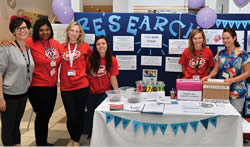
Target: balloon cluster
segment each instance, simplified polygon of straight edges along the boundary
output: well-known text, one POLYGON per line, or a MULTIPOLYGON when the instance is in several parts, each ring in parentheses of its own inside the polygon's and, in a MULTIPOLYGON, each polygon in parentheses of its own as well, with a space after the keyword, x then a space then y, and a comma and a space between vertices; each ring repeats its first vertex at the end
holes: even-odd
POLYGON ((74 16, 74 13, 72 8, 71 7, 71 0, 53 0, 52 4, 52 8, 53 12, 57 17, 61 23, 66 24, 70 23, 72 20, 74 16))

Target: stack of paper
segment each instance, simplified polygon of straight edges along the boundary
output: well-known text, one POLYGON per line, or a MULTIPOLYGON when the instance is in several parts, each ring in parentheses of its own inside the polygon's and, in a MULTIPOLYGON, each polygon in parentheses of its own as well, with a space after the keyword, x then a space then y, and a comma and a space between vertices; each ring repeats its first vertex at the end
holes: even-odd
POLYGON ((161 114, 163 114, 164 110, 165 104, 150 103, 146 103, 148 104, 145 104, 143 109, 142 112, 145 113, 161 114))
POLYGON ((138 104, 125 104, 124 109, 126 111, 139 112, 141 112, 144 106, 144 104, 140 103, 138 104))

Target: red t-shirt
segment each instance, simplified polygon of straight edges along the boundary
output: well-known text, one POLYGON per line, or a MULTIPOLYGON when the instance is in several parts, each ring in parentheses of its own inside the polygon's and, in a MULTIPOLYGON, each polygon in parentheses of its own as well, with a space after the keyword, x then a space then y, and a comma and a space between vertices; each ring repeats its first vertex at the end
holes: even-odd
MULTIPOLYGON (((208 48, 204 48, 202 52, 202 56, 200 59, 200 49, 199 51, 195 51, 197 63, 199 60, 198 72, 199 77, 200 75, 200 79, 208 75, 208 69, 214 65, 213 55, 212 51, 208 48)), ((186 48, 183 53, 179 61, 179 64, 185 67, 184 76, 183 78, 186 79, 192 79, 194 74, 195 76, 196 74, 196 69, 195 58, 189 54, 188 48, 186 48)))
POLYGON ((31 86, 40 86, 53 87, 57 85, 58 77, 58 69, 61 59, 59 51, 59 44, 56 40, 52 39, 48 40, 42 40, 43 44, 39 41, 33 42, 32 38, 31 37, 26 40, 26 44, 31 48, 31 53, 34 61, 35 67, 33 74, 33 76, 31 86), (49 45, 49 41, 50 43, 52 48, 54 61, 56 62, 56 66, 52 67, 51 66, 50 64, 52 60, 51 59, 51 50, 49 45), (45 48, 45 46, 48 49, 47 51, 45 48), (51 70, 53 74, 52 76, 51 74, 51 70))
MULTIPOLYGON (((111 75, 118 75, 119 73, 118 68, 118 64, 116 59, 113 55, 112 60, 112 64, 110 72, 107 72, 106 69, 106 62, 105 58, 101 58, 100 60, 100 64, 99 69, 97 73, 92 73, 88 75, 88 77, 90 85, 90 93, 94 94, 98 94, 101 93, 106 92, 106 91, 111 89, 111 80, 110 82, 111 75)), ((90 68, 90 64, 88 61, 88 65, 90 68)))
POLYGON ((71 53, 73 54, 74 54, 73 59, 72 69, 70 66, 70 62, 68 46, 66 47, 65 48, 65 43, 61 43, 63 44, 60 44, 60 52, 62 56, 62 59, 60 73, 60 85, 61 91, 67 91, 76 90, 82 88, 88 87, 89 86, 89 82, 88 82, 86 70, 87 66, 87 58, 90 54, 92 52, 90 47, 88 43, 84 43, 79 45, 75 51, 74 53, 73 52, 76 44, 70 44, 71 53), (68 71, 70 70, 74 70, 75 72, 75 76, 68 76, 68 71))

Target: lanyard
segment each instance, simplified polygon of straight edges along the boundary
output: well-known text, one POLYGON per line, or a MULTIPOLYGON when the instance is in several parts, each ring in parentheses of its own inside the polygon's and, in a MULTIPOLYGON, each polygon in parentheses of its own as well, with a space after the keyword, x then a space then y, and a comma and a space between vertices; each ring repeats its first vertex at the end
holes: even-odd
POLYGON ((22 51, 20 46, 18 42, 17 41, 16 39, 15 42, 22 54, 25 60, 27 67, 27 73, 31 72, 30 71, 29 66, 30 68, 30 60, 27 46, 25 46, 26 48, 27 58, 26 57, 23 51, 22 51), (26 59, 28 58, 28 60, 26 59))
POLYGON ((43 45, 50 57, 53 62, 54 60, 53 53, 53 49, 51 45, 49 39, 48 42, 50 47, 50 51, 49 52, 49 48, 46 47, 44 43, 40 40, 41 44, 43 45))
POLYGON ((200 54, 200 58, 199 56, 200 60, 199 61, 198 58, 197 59, 195 54, 195 58, 194 56, 196 67, 195 65, 196 72, 197 74, 199 67, 200 62, 202 55, 203 49, 201 49, 200 54), (198 61, 197 65, 196 63, 197 61, 195 60, 198 60, 198 61))
POLYGON ((70 63, 70 67, 72 68, 73 64, 73 60, 74 62, 73 58, 75 54, 76 50, 78 46, 78 44, 76 44, 72 52, 71 53, 70 42, 68 45, 68 51, 70 63))

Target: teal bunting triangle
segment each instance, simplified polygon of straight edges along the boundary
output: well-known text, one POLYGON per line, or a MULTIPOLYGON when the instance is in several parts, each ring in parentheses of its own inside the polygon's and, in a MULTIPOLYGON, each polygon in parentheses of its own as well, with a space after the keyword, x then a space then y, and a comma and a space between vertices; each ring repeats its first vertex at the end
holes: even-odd
POLYGON ((141 122, 135 121, 133 121, 134 134, 135 133, 136 133, 139 128, 140 128, 141 122))
POLYGON ((146 134, 150 126, 150 124, 148 123, 142 123, 142 127, 143 127, 144 134, 146 134))
POLYGON ((163 135, 164 133, 165 135, 165 132, 167 128, 168 125, 166 124, 159 124, 160 129, 163 135))
POLYGON ((176 136, 179 126, 179 124, 175 123, 177 124, 170 124, 170 125, 172 129, 176 136))
POLYGON ((126 128, 128 125, 130 121, 130 120, 122 118, 123 129, 127 129, 126 128))
POLYGON ((154 135, 155 135, 156 132, 158 128, 158 125, 156 124, 151 124, 151 128, 154 135))
POLYGON ((242 24, 244 28, 245 30, 248 23, 248 21, 242 21, 242 24))
POLYGON ((205 120, 200 120, 202 124, 204 127, 205 128, 207 129, 208 127, 208 119, 203 119, 205 120))
POLYGON ((233 27, 235 23, 235 21, 229 21, 229 24, 230 28, 234 28, 233 27))
POLYGON ((238 30, 241 23, 241 21, 236 21, 236 27, 238 30))
POLYGON ((212 117, 210 118, 209 119, 209 120, 213 125, 216 129, 217 121, 217 117, 212 117))
POLYGON ((217 28, 219 28, 220 25, 222 21, 218 19, 217 18, 216 23, 217 28))
POLYGON ((227 26, 228 22, 229 21, 223 20, 223 22, 222 23, 224 28, 227 26))
POLYGON ((194 131, 195 133, 197 131, 198 123, 198 121, 192 121, 194 122, 190 122, 190 124, 194 131))
POLYGON ((180 125, 185 135, 187 129, 188 123, 180 123, 180 125))
POLYGON ((110 114, 111 113, 106 113, 106 124, 107 124, 113 119, 114 115, 110 114))
POLYGON ((118 126, 122 119, 121 117, 115 116, 114 115, 115 128, 118 126))

